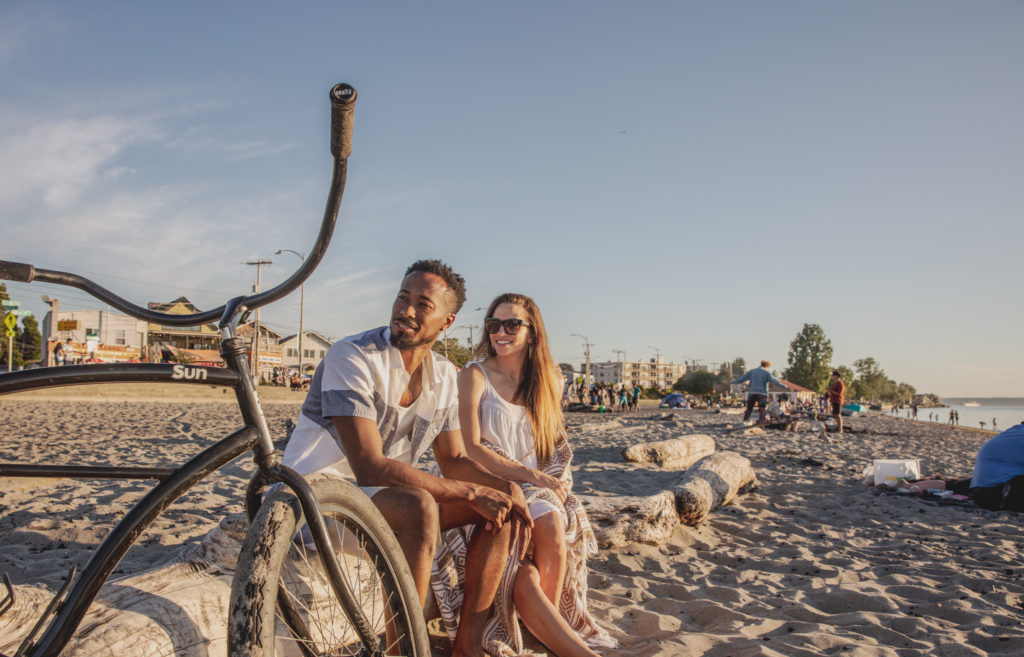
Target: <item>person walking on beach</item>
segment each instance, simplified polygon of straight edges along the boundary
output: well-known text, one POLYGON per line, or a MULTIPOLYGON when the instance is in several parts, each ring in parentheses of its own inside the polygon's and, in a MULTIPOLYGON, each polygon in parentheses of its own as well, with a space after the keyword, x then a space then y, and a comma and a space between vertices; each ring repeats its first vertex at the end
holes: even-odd
POLYGON ((430 349, 443 330, 451 326, 465 299, 464 279, 439 260, 419 260, 407 269, 391 309, 390 324, 335 342, 317 368, 282 462, 302 474, 323 473, 352 480, 368 495, 392 528, 409 564, 422 604, 426 601, 437 538, 441 530, 469 526, 474 529, 466 554, 460 623, 451 655, 482 657, 484 629, 506 561, 516 545, 520 547, 519 559, 524 556, 532 521, 520 486, 495 476, 468 457, 459 428, 456 372, 452 363, 430 349), (430 447, 444 477, 435 476, 413 466, 430 447))
POLYGON ((776 379, 767 369, 770 365, 770 361, 762 360, 759 367, 751 370, 733 380, 731 384, 738 384, 749 381, 749 389, 746 409, 743 419, 745 421, 749 420, 756 402, 758 408, 760 421, 765 422, 765 408, 767 401, 768 385, 773 384, 786 391, 785 385, 776 379))
POLYGON ((831 411, 836 423, 838 433, 843 433, 842 409, 844 400, 845 390, 845 385, 841 378, 840 373, 833 369, 828 387, 828 394, 831 407, 831 411))
POLYGON ((954 425, 955 415, 955 411, 951 409, 949 412, 949 416, 948 423, 949 427, 954 425))
MULTIPOLYGON (((523 650, 515 609, 533 635, 559 657, 597 657, 590 647, 615 648, 617 643, 596 622, 587 609, 587 558, 598 549, 585 509, 572 493, 571 452, 556 395, 562 378, 553 361, 541 313, 535 301, 526 295, 506 292, 492 301, 483 320, 484 332, 475 352, 486 357, 469 362, 459 373, 459 416, 468 455, 489 471, 522 487, 534 525, 528 559, 507 561, 496 601, 494 620, 488 623, 485 644, 487 654, 520 654, 523 650)), ((450 628, 454 617, 450 582, 457 582, 464 542, 462 532, 452 531, 444 533, 432 582, 444 622, 450 628)), ((605 385, 601 390, 614 399, 614 388, 605 385)))

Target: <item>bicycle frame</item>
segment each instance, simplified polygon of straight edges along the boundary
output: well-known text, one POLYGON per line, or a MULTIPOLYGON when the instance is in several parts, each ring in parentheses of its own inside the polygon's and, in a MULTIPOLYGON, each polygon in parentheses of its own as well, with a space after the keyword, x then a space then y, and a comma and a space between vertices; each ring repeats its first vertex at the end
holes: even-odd
POLYGON ((379 652, 378 640, 344 580, 313 492, 302 476, 279 462, 249 369, 244 346, 236 334, 237 325, 253 310, 285 296, 306 280, 324 256, 335 226, 343 192, 351 139, 352 114, 356 96, 354 88, 340 83, 331 90, 333 174, 326 209, 316 242, 301 267, 284 282, 265 292, 247 297, 236 297, 218 309, 187 315, 173 315, 137 306, 87 279, 70 273, 36 269, 30 265, 0 261, 0 278, 28 282, 38 280, 76 287, 136 318, 171 326, 195 326, 219 319, 221 352, 226 368, 155 363, 95 364, 45 368, 0 374, 0 396, 30 390, 82 384, 167 382, 188 385, 218 386, 233 389, 245 425, 176 468, 144 468, 120 466, 82 466, 0 463, 0 476, 158 479, 157 483, 106 536, 77 578, 60 592, 15 653, 15 657, 56 657, 73 635, 99 590, 136 539, 157 516, 198 482, 246 452, 253 451, 258 469, 246 492, 245 501, 250 520, 258 509, 265 486, 281 481, 295 493, 308 520, 314 542, 320 553, 332 587, 361 639, 373 654, 379 652), (35 638, 55 606, 57 613, 37 642, 35 638), (56 604, 67 589, 67 598, 56 604))

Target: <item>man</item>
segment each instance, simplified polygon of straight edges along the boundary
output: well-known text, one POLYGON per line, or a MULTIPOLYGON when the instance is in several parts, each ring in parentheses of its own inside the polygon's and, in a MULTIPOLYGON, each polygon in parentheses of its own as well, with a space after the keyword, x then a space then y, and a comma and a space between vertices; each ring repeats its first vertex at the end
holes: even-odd
POLYGON ((732 385, 750 381, 746 410, 743 418, 744 422, 749 420, 755 403, 758 405, 760 423, 765 421, 765 409, 769 382, 786 391, 785 385, 775 378, 767 369, 770 365, 770 361, 762 360, 759 367, 751 370, 733 380, 732 385))
POLYGON ((842 408, 844 401, 845 389, 845 385, 841 378, 840 374, 837 370, 833 370, 831 376, 828 388, 829 401, 831 405, 831 412, 835 419, 838 433, 843 433, 842 408))
POLYGON ((439 531, 470 524, 479 525, 467 550, 463 605, 452 655, 483 655, 482 632, 506 562, 518 539, 522 559, 532 525, 522 492, 515 484, 494 476, 467 457, 459 429, 456 372, 451 363, 430 349, 442 331, 451 326, 465 299, 464 279, 439 260, 421 260, 408 267, 392 309, 390 325, 348 337, 332 346, 317 369, 299 419, 285 452, 284 463, 303 474, 323 472, 353 480, 372 500, 392 528, 407 559, 423 604, 428 593, 430 571, 439 531), (413 466, 430 446, 444 477, 436 477, 413 466))

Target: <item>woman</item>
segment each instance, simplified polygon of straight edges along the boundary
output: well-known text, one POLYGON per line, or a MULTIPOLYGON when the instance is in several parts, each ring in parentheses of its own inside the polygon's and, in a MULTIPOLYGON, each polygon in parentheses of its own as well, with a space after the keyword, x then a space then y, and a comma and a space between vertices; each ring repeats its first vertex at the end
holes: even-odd
MULTIPOLYGON (((594 622, 586 607, 586 558, 597 546, 584 510, 571 492, 572 480, 569 467, 572 452, 566 441, 561 411, 562 378, 551 357, 543 322, 535 302, 522 294, 503 294, 490 303, 484 323, 485 332, 476 350, 487 358, 469 363, 459 374, 460 423, 468 455, 496 475, 521 483, 534 523, 529 556, 519 565, 510 560, 495 603, 495 614, 499 621, 485 641, 485 650, 492 654, 519 654, 522 642, 511 601, 529 630, 559 657, 595 656, 589 645, 614 648, 616 642, 594 622)), ((446 616, 442 595, 442 615, 446 616)))

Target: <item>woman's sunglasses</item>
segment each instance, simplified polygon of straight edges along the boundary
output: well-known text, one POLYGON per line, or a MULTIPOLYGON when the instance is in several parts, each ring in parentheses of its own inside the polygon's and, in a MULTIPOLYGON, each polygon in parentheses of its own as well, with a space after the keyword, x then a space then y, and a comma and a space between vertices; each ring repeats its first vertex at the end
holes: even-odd
POLYGON ((530 323, 524 320, 516 318, 503 320, 493 317, 484 319, 484 327, 488 334, 496 334, 503 326, 507 335, 515 335, 521 326, 531 327, 530 323))

